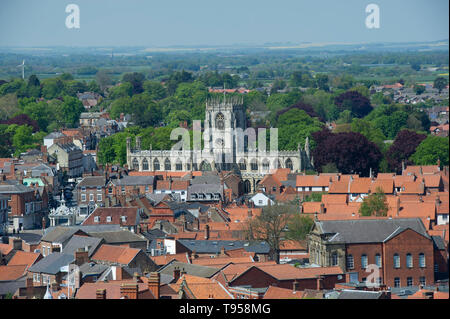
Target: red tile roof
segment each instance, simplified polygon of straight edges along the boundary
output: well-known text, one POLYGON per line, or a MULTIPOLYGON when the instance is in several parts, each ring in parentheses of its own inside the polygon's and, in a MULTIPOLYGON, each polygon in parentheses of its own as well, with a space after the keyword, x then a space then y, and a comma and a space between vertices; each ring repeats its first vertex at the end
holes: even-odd
POLYGON ((273 286, 269 286, 263 298, 264 299, 302 299, 304 295, 304 291, 295 291, 291 289, 287 289, 273 286))
POLYGON ((27 265, 27 269, 42 258, 41 254, 32 252, 17 251, 11 259, 8 264, 9 265, 27 265))
POLYGON ((180 277, 176 283, 170 285, 175 291, 179 291, 181 285, 183 280, 187 288, 191 294, 197 299, 233 299, 232 295, 226 290, 224 286, 217 281, 213 279, 198 277, 190 275, 185 274, 180 277))
POLYGON ((8 265, 6 266, 0 266, 0 282, 3 281, 13 281, 18 279, 25 275, 27 267, 27 265, 8 265))
POLYGON ((6 244, 0 243, 0 251, 3 255, 7 255, 13 250, 13 246, 12 246, 8 244, 6 244))
POLYGON ((133 226, 137 225, 138 221, 138 207, 98 207, 83 221, 82 225, 92 225, 109 224, 114 225, 133 226), (106 221, 108 216, 112 218, 110 222, 106 221), (95 222, 95 217, 99 217, 99 222, 95 222), (122 216, 126 216, 125 222, 122 221, 122 216))
POLYGON ((332 180, 332 176, 326 175, 297 175, 296 182, 296 187, 329 187, 332 180))
POLYGON ((120 246, 116 246, 103 244, 92 257, 92 260, 105 261, 113 263, 119 263, 117 264, 127 265, 132 262, 132 261, 141 250, 139 249, 131 248, 120 246))

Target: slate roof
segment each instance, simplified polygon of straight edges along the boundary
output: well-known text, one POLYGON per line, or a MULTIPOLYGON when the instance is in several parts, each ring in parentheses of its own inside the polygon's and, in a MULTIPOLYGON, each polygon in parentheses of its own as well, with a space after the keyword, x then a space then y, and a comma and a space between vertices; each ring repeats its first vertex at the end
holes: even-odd
POLYGON ((119 231, 97 232, 90 232, 89 235, 93 237, 102 238, 106 241, 104 242, 111 244, 116 243, 120 243, 139 242, 146 241, 146 239, 142 238, 139 236, 129 231, 122 230, 124 231, 119 231))
POLYGON ((87 262, 89 263, 85 263, 79 267, 79 269, 83 277, 90 275, 100 275, 106 271, 109 267, 108 265, 93 263, 95 262, 87 262))
POLYGON ((144 185, 153 185, 154 183, 154 176, 130 176, 126 175, 119 179, 111 180, 112 184, 116 186, 125 186, 144 185))
POLYGON ((41 239, 41 241, 63 243, 70 239, 76 232, 80 230, 79 228, 57 226, 55 227, 49 228, 46 232, 46 233, 41 239))
POLYGON ((54 147, 52 146, 55 145, 56 145, 64 151, 68 153, 79 151, 77 152, 81 152, 81 149, 79 147, 72 143, 67 143, 63 144, 57 143, 55 144, 53 144, 50 148, 54 147))
POLYGON ((84 177, 82 181, 77 185, 77 188, 84 187, 97 187, 99 186, 104 187, 106 183, 106 178, 102 176, 86 176, 88 177, 84 177))
POLYGON ((208 174, 204 173, 204 175, 200 176, 195 176, 191 181, 191 183, 192 185, 197 184, 219 184, 220 186, 220 178, 218 175, 212 174, 208 174))
POLYGON ((14 183, 1 184, 0 187, 0 194, 16 194, 32 192, 34 190, 22 184, 17 184, 13 182, 14 183))
POLYGON ((61 267, 66 266, 75 261, 74 254, 67 254, 56 252, 58 253, 52 253, 45 257, 35 264, 28 269, 29 272, 33 272, 51 274, 57 274, 60 270, 61 267))
POLYGON ((247 241, 233 240, 216 240, 218 241, 210 240, 179 240, 177 241, 190 250, 199 253, 207 253, 216 254, 220 253, 222 247, 226 250, 224 251, 244 248, 248 252, 253 252, 263 254, 269 253, 270 247, 266 242, 258 242, 252 243, 247 241))
POLYGON ((63 133, 59 132, 53 132, 44 137, 44 139, 54 139, 59 138, 65 136, 63 133))
POLYGON ((26 286, 26 280, 24 279, 20 280, 12 281, 8 282, 4 282, 0 283, 0 296, 3 295, 5 295, 9 293, 13 294, 20 288, 25 288, 26 286))
POLYGON ((223 186, 220 184, 194 184, 188 187, 188 195, 191 193, 222 193, 223 191, 223 186))
POLYGON ((378 291, 372 291, 352 290, 342 290, 339 295, 337 299, 380 299, 383 293, 378 291))
POLYGON ((441 236, 431 236, 433 241, 434 246, 439 250, 445 250, 446 248, 445 242, 441 236))
POLYGON ((97 249, 103 240, 100 238, 74 235, 69 241, 66 245, 63 250, 63 253, 70 254, 74 254, 79 248, 83 248, 88 247, 88 254, 90 258, 97 249))
MULTIPOLYGON (((13 237, 19 238, 29 244, 35 244, 40 242, 42 237, 42 235, 34 233, 26 233, 22 232, 24 233, 14 234, 10 236, 13 237)), ((5 235, 4 237, 6 237, 5 235)))
POLYGON ((407 229, 411 229, 427 238, 431 239, 427 233, 423 223, 420 218, 400 219, 375 219, 353 220, 346 220, 324 221, 316 222, 316 225, 322 233, 332 236, 327 240, 330 242, 361 243, 365 243, 384 242, 407 229))

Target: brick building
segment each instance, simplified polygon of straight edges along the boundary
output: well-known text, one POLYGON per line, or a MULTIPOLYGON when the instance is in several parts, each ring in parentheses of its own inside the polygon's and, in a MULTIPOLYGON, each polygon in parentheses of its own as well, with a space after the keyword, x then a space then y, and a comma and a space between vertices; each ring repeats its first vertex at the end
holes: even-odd
POLYGON ((376 265, 379 270, 379 275, 376 281, 389 287, 400 287, 424 285, 434 283, 434 252, 433 243, 420 218, 402 219, 366 219, 352 220, 316 221, 309 236, 308 243, 310 258, 310 262, 323 266, 339 266, 349 272, 349 281, 354 282, 364 282, 372 272, 370 265, 376 265))
POLYGON ((87 176, 76 186, 77 190, 77 203, 80 208, 80 214, 87 214, 90 212, 89 209, 90 207, 101 206, 105 206, 106 192, 106 178, 102 176, 87 176))

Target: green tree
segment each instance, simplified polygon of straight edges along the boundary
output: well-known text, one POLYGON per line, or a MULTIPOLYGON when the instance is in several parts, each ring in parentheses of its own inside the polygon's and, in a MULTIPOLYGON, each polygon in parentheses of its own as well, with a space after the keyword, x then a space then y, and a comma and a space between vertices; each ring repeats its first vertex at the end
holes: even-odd
POLYGON ((145 81, 143 84, 144 91, 149 93, 153 100, 160 100, 165 98, 169 95, 168 94, 167 90, 161 83, 153 81, 145 81))
POLYGON ((423 85, 417 84, 414 86, 414 90, 417 95, 420 95, 426 91, 426 87, 423 85))
POLYGON ((415 153, 411 156, 410 160, 412 160, 415 165, 435 165, 440 161, 441 168, 449 165, 449 138, 447 137, 429 136, 421 142, 417 148, 415 153))
POLYGON ((329 87, 328 83, 329 79, 328 75, 324 74, 316 74, 315 78, 316 82, 316 87, 321 90, 328 92, 329 91, 329 87))
POLYGON ((357 118, 352 120, 351 127, 352 132, 356 132, 360 133, 365 136, 368 140, 376 144, 380 149, 384 149, 384 140, 386 140, 386 138, 380 128, 374 126, 373 123, 364 119, 357 119, 357 118))
POLYGON ((59 97, 61 95, 64 88, 64 83, 58 78, 50 78, 42 80, 42 93, 43 97, 47 99, 51 99, 59 97))
POLYGON ((80 100, 74 97, 69 96, 65 96, 63 99, 63 103, 61 105, 61 111, 63 115, 63 120, 65 124, 69 126, 74 127, 78 124, 81 113, 85 110, 83 105, 80 100))
MULTIPOLYGON (((14 155, 16 156, 30 148, 34 147, 32 135, 33 128, 30 126, 23 125, 21 126, 14 125, 16 126, 11 128, 11 131, 15 132, 12 138, 12 144, 15 150, 14 155)), ((14 126, 13 124, 9 127, 14 126)))
POLYGON ((314 142, 311 138, 311 134, 322 129, 323 124, 316 118, 312 118, 303 110, 294 108, 280 115, 277 122, 278 131, 279 129, 278 136, 279 149, 288 150, 297 150, 299 142, 304 147, 306 137, 310 137, 311 147, 312 149, 314 146, 314 142))
POLYGON ((242 230, 243 230, 244 239, 256 241, 264 241, 270 246, 270 255, 271 259, 279 263, 279 258, 280 244, 283 239, 286 228, 293 215, 298 214, 297 207, 293 205, 285 205, 277 204, 275 205, 267 206, 263 208, 262 213, 258 216, 245 222, 242 230))
POLYGON ((132 100, 129 96, 125 96, 114 100, 111 104, 110 113, 110 117, 114 119, 115 119, 119 118, 121 113, 128 114, 132 113, 131 112, 133 107, 132 100))
POLYGON ((112 76, 110 72, 107 70, 99 70, 96 74, 95 79, 96 77, 96 82, 97 82, 101 90, 103 90, 108 86, 113 84, 112 76))
POLYGON ((387 211, 388 213, 389 207, 387 201, 386 196, 381 188, 377 188, 375 193, 370 194, 366 197, 364 199, 360 207, 359 212, 361 216, 387 216, 387 211))
POLYGON ((442 77, 437 77, 434 81, 434 88, 438 89, 439 93, 441 93, 444 88, 448 85, 448 80, 446 78, 442 77))
POLYGON ((287 225, 288 232, 286 232, 286 238, 299 242, 303 242, 307 237, 311 230, 314 223, 313 219, 307 215, 301 214, 293 214, 289 221, 287 225))
POLYGON ((132 84, 128 82, 124 82, 117 86, 113 87, 109 89, 109 97, 114 100, 119 98, 126 97, 131 97, 133 94, 133 88, 132 84))

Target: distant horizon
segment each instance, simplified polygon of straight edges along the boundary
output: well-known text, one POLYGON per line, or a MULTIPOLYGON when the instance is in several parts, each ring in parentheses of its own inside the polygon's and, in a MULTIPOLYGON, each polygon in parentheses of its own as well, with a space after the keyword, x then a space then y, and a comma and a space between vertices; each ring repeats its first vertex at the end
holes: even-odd
POLYGON ((449 2, 445 0, 395 0, 348 0, 344 2, 329 0, 278 0, 276 3, 270 0, 229 0, 225 3, 214 0, 193 0, 189 2, 180 0, 155 1, 151 0, 65 0, 42 0, 38 1, 20 0, 0 0, 0 47, 46 48, 51 47, 142 47, 150 48, 195 47, 263 46, 268 43, 288 44, 317 43, 405 43, 438 41, 449 38, 449 2), (366 20, 370 13, 366 13, 366 8, 371 2, 379 6, 379 28, 367 28, 366 20), (65 8, 71 4, 77 5, 80 11, 79 28, 67 28, 67 19, 70 15, 65 8))
POLYGON ((281 42, 268 42, 256 44, 239 43, 225 44, 196 44, 190 45, 176 44, 164 46, 127 45, 119 45, 113 46, 99 45, 95 46, 91 45, 59 45, 37 46, 26 46, 10 45, 8 46, 0 45, 0 49, 47 49, 70 48, 90 49, 89 48, 100 50, 102 49, 107 50, 116 48, 119 49, 135 48, 142 49, 207 49, 234 48, 238 49, 253 48, 273 48, 282 45, 289 49, 302 49, 306 50, 311 49, 316 49, 321 47, 340 46, 344 46, 367 45, 371 46, 379 44, 388 45, 405 45, 410 44, 414 45, 423 44, 437 44, 435 49, 440 49, 446 46, 449 50, 450 39, 437 39, 439 40, 421 41, 384 41, 362 42, 347 42, 343 41, 329 42, 312 42, 308 41, 302 42, 295 42, 291 41, 281 42), (304 47, 299 46, 304 45, 304 47))

